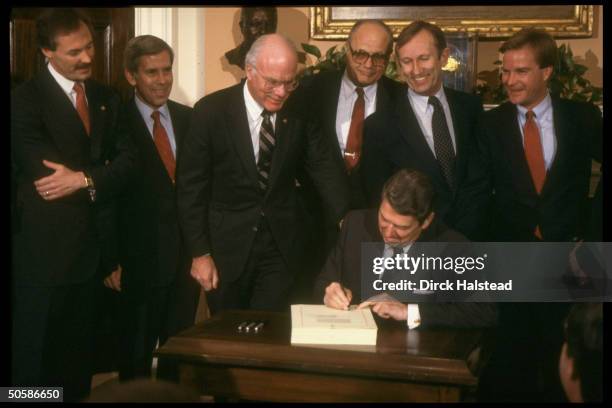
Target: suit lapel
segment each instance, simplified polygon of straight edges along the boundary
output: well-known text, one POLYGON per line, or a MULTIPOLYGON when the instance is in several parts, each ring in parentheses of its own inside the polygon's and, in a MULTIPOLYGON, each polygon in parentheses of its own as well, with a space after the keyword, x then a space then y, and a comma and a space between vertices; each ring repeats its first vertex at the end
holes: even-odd
MULTIPOLYGON (((108 107, 102 103, 98 87, 90 81, 86 81, 86 91, 90 121, 90 144, 91 156, 94 161, 100 157, 101 153, 102 140, 105 134, 104 127, 108 107)), ((83 125, 83 133, 85 131, 83 125)))
POLYGON ((395 113, 396 117, 396 121, 399 125, 399 129, 402 136, 408 145, 408 149, 412 151, 411 156, 419 158, 426 166, 428 175, 434 175, 440 179, 440 183, 445 183, 436 159, 428 144, 422 131, 416 115, 413 110, 407 95, 397 104, 395 113))
POLYGON ((63 152, 68 157, 74 157, 75 152, 83 150, 87 152, 89 140, 81 120, 75 108, 69 98, 51 75, 46 67, 42 73, 41 84, 41 89, 46 95, 41 97, 46 100, 53 101, 52 105, 47 105, 45 111, 45 121, 51 130, 51 134, 59 150, 63 152))
POLYGON ((334 136, 334 143, 332 143, 337 156, 342 157, 342 154, 338 140, 338 136, 336 132, 336 120, 342 80, 343 70, 338 73, 334 73, 330 78, 331 80, 327 82, 324 90, 327 94, 324 110, 325 118, 325 125, 327 133, 334 136))
POLYGON ((451 118, 455 135, 456 149, 455 178, 457 181, 457 185, 459 185, 463 179, 467 162, 466 152, 464 151, 469 128, 467 120, 470 117, 465 110, 465 106, 458 102, 456 93, 451 89, 445 87, 444 90, 449 106, 451 114, 451 118))
MULTIPOLYGON (((173 183, 160 157, 150 132, 144 120, 133 99, 129 102, 128 115, 132 125, 130 128, 133 132, 134 137, 139 146, 142 146, 142 152, 146 159, 145 160, 152 162, 155 169, 156 180, 171 188, 173 183)), ((159 183, 154 183, 155 185, 159 185, 159 183)))
POLYGON ((515 185, 525 187, 529 195, 535 198, 537 195, 525 155, 520 127, 517 117, 517 107, 511 103, 507 103, 500 108, 505 110, 501 116, 503 122, 499 124, 500 140, 506 153, 505 157, 507 157, 513 170, 512 171, 513 177, 516 177, 515 185))
POLYGON ((571 119, 572 113, 565 110, 561 100, 552 96, 553 120, 554 127, 553 134, 556 144, 556 151, 552 162, 547 174, 541 193, 543 197, 551 187, 550 186, 554 184, 563 162, 565 162, 564 158, 568 155, 568 143, 572 134, 578 134, 578 129, 574 130, 574 123, 571 119))
POLYGON ((259 188, 258 179, 258 171, 256 165, 252 141, 249 126, 245 102, 243 92, 243 81, 240 85, 234 88, 235 95, 231 98, 237 102, 231 105, 226 112, 226 124, 227 134, 233 143, 240 159, 243 164, 245 169, 251 178, 253 183, 259 188))
POLYGON ((270 179, 269 180, 269 186, 273 186, 278 177, 284 161, 288 147, 291 141, 291 137, 295 132, 294 128, 297 124, 295 119, 289 117, 285 110, 281 110, 277 114, 275 126, 275 146, 272 158, 270 179))

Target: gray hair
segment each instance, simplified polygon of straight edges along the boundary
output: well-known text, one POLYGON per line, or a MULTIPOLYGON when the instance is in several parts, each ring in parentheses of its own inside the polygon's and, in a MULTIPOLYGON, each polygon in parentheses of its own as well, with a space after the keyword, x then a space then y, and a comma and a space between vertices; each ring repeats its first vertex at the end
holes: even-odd
POLYGON ((295 56, 297 56, 297 50, 295 45, 292 40, 282 34, 276 33, 274 34, 268 34, 260 36, 252 45, 246 55, 245 60, 245 66, 250 65, 254 67, 261 50, 270 36, 276 36, 280 37, 288 48, 291 49, 295 56))

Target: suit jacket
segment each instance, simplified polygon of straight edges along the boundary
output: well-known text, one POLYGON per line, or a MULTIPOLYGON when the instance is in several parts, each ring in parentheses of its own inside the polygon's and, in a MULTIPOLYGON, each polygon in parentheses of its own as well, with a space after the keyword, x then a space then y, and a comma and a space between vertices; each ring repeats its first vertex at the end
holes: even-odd
POLYGON ((348 207, 348 193, 343 171, 316 125, 294 115, 286 107, 276 113, 275 132, 276 144, 273 154, 268 188, 263 194, 258 185, 258 175, 245 105, 242 83, 206 96, 196 103, 190 129, 184 143, 183 154, 179 157, 177 183, 180 222, 192 255, 197 256, 211 253, 220 273, 220 278, 230 282, 239 277, 247 260, 262 216, 267 221, 281 254, 291 269, 295 269, 299 246, 297 230, 298 212, 295 178, 303 171, 316 186, 328 209, 330 219, 337 223, 348 207))
POLYGON ((588 207, 588 197, 592 160, 602 161, 602 120, 600 112, 594 105, 552 97, 554 127, 557 149, 540 195, 536 193, 525 156, 517 115, 517 107, 508 102, 501 105, 485 114, 483 132, 484 153, 489 171, 492 176, 492 186, 494 194, 493 238, 500 241, 532 241, 534 228, 539 225, 544 241, 568 241, 583 235, 586 224, 585 211, 588 207))
MULTIPOLYGON (((145 289, 154 286, 166 286, 173 283, 178 273, 188 274, 191 258, 184 247, 178 223, 175 186, 168 174, 160 157, 150 132, 134 100, 132 98, 122 109, 122 119, 129 129, 133 144, 136 149, 137 167, 137 176, 120 197, 118 201, 118 218, 120 262, 123 268, 122 279, 122 289, 131 294, 146 293, 145 289)), ((188 129, 192 111, 190 107, 168 100, 168 105, 176 141, 177 156, 181 153, 182 143, 188 129)))
POLYGON ((373 206, 379 203, 383 185, 395 172, 403 168, 415 169, 428 175, 435 188, 436 196, 434 207, 437 217, 448 225, 472 239, 480 238, 484 224, 483 213, 486 207, 486 196, 482 191, 487 179, 484 166, 471 158, 476 155, 480 118, 483 110, 481 102, 478 97, 445 87, 444 89, 450 108, 455 135, 456 147, 455 178, 457 187, 454 191, 449 188, 434 154, 427 143, 406 92, 398 102, 393 110, 377 112, 366 119, 364 126, 364 149, 361 172, 368 198, 373 206))
POLYGON ((75 284, 85 281, 94 275, 102 259, 107 273, 117 264, 108 251, 111 232, 107 228, 112 217, 110 205, 127 180, 127 176, 133 167, 133 159, 125 136, 116 129, 119 98, 112 90, 91 80, 85 81, 92 134, 88 136, 77 112, 66 95, 46 68, 35 77, 12 92, 11 112, 12 165, 16 182, 18 223, 17 233, 14 237, 14 277, 17 284, 38 286, 75 284), (75 171, 86 171, 92 176, 98 200, 91 204, 87 190, 82 189, 69 196, 49 202, 42 199, 35 190, 34 181, 54 172, 42 164, 43 159, 60 163, 75 171))
MULTIPOLYGON (((361 290, 361 281, 362 243, 369 242, 379 243, 381 255, 384 249, 384 243, 378 228, 377 209, 351 211, 347 215, 342 226, 339 239, 335 247, 330 254, 324 266, 315 283, 315 299, 322 302, 325 294, 325 289, 331 282, 339 282, 352 291, 353 297, 356 301, 362 301, 361 290)), ((468 302, 446 303, 419 303, 419 311, 423 327, 437 325, 463 327, 483 327, 492 326, 497 323, 497 309, 495 303, 472 303, 468 302)), ((447 247, 444 243, 455 242, 467 242, 465 237, 434 219, 429 228, 424 231, 413 246, 423 243, 440 243, 437 249, 443 257, 456 255, 457 247, 447 247)))
MULTIPOLYGON (((325 136, 329 140, 336 156, 344 163, 344 160, 336 131, 336 117, 344 71, 323 72, 309 78, 305 78, 304 82, 292 97, 293 106, 300 112, 321 123, 325 136)), ((379 80, 376 95, 376 112, 386 112, 392 110, 395 105, 397 99, 405 95, 406 85, 383 76, 379 80)), ((359 165, 349 174, 350 198, 350 209, 369 208, 363 189, 360 173, 361 166, 359 165)))

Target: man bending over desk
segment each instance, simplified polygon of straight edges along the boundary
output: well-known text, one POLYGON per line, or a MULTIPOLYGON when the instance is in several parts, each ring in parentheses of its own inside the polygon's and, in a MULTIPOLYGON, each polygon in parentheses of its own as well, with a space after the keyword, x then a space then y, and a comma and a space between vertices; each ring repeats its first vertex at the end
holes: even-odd
MULTIPOLYGON (((361 299, 361 259, 362 243, 371 242, 380 242, 383 257, 393 257, 398 254, 412 254, 415 250, 414 243, 431 242, 439 243, 443 256, 453 256, 453 251, 460 247, 446 243, 468 242, 465 237, 437 220, 433 211, 434 190, 430 181, 424 174, 414 170, 402 169, 389 179, 383 187, 381 204, 378 209, 357 210, 349 212, 343 222, 339 238, 334 249, 330 254, 315 284, 315 297, 322 300, 326 306, 338 309, 347 309, 353 299, 361 299)), ((363 301, 358 307, 371 307, 373 312, 382 318, 406 321, 410 329, 422 326, 479 327, 494 326, 497 322, 497 309, 494 303, 459 302, 455 303, 402 303, 390 297, 377 297, 378 300, 363 301)))

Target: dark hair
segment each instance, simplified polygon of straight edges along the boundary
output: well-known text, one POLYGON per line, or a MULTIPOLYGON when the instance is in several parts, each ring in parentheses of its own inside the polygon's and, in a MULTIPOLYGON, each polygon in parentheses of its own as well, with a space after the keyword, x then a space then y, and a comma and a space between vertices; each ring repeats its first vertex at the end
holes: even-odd
POLYGON ((271 33, 276 31, 278 18, 277 15, 277 11, 276 7, 242 7, 241 12, 239 24, 242 30, 244 25, 253 15, 256 11, 260 10, 264 12, 270 18, 270 22, 272 29, 271 33))
POLYGON ((422 20, 416 20, 402 30, 397 39, 395 48, 396 52, 420 32, 424 30, 429 32, 432 36, 438 53, 438 57, 441 56, 442 52, 447 46, 446 38, 440 27, 422 20))
POLYGON ((433 186, 430 180, 425 174, 415 170, 407 169, 402 169, 397 172, 384 184, 382 192, 382 199, 386 200, 396 212, 402 215, 410 215, 415 217, 421 224, 431 214, 433 206, 434 195, 435 195, 433 186))
POLYGON ((393 34, 391 30, 382 20, 374 19, 361 19, 356 22, 352 27, 348 37, 349 44, 353 36, 356 31, 363 25, 368 23, 377 25, 383 29, 387 33, 388 43, 385 53, 388 57, 391 53, 393 48, 393 34))
POLYGON ((573 306, 566 320, 566 336, 568 357, 572 358, 574 363, 573 379, 580 379, 582 397, 585 402, 602 402, 603 372, 603 303, 578 303, 573 306))
POLYGON ((133 38, 127 43, 123 58, 123 67, 131 73, 135 73, 138 71, 139 61, 142 56, 157 54, 167 50, 170 55, 171 64, 173 63, 174 55, 172 48, 163 40, 157 37, 150 35, 142 35, 133 38))
POLYGON ((554 40, 547 32, 540 30, 531 28, 527 28, 518 32, 502 44, 499 50, 502 54, 510 50, 516 50, 528 46, 534 50, 535 54, 535 58, 540 68, 545 68, 550 66, 554 67, 557 60, 557 48, 554 40))
POLYGON ((48 8, 43 11, 36 20, 37 40, 39 48, 46 48, 55 51, 57 45, 56 38, 58 35, 67 34, 78 30, 81 23, 85 23, 93 37, 93 30, 91 21, 87 15, 80 9, 68 8, 48 8))

